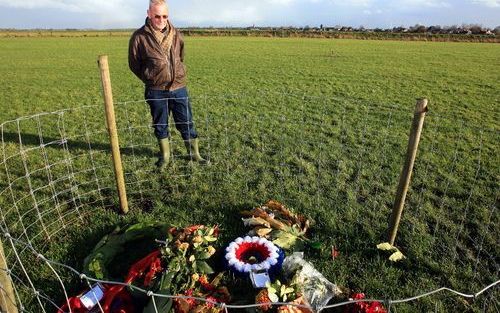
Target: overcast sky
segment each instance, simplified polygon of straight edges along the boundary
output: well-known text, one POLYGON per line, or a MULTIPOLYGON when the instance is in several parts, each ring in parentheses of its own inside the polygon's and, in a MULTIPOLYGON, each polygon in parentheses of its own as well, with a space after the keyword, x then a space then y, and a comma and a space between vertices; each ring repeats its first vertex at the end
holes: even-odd
MULTIPOLYGON (((322 0, 169 0, 170 16, 174 24, 180 27, 193 26, 305 26, 334 25, 376 27, 412 26, 416 24, 433 25, 445 25, 478 24, 493 28, 500 25, 500 0, 322 0)), ((92 28, 96 29, 117 28, 137 28, 143 24, 149 0, 0 0, 0 28, 92 28)))

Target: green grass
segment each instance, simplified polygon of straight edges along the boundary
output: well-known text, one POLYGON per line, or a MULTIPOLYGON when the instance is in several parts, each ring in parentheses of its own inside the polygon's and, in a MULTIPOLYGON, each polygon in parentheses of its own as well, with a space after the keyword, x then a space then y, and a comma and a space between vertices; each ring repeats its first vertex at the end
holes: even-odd
MULTIPOLYGON (((9 232, 25 241, 29 238, 43 255, 81 270, 82 261, 99 239, 117 226, 139 221, 164 220, 182 226, 194 223, 222 224, 226 242, 242 234, 238 212, 274 198, 317 221, 310 236, 324 244, 322 252, 308 252, 307 257, 332 281, 375 298, 401 299, 445 286, 471 294, 498 279, 499 258, 497 205, 500 161, 498 155, 500 76, 499 45, 491 44, 260 38, 186 38, 186 62, 189 72, 189 86, 203 151, 214 161, 210 167, 191 166, 182 159, 183 149, 178 134, 174 133, 174 163, 168 172, 156 174, 152 166, 156 146, 149 127, 148 107, 142 102, 143 86, 128 70, 126 58, 128 37, 101 38, 0 38, 0 99, 2 107, 0 121, 12 120, 18 117, 69 108, 74 110, 4 124, 2 153, 8 158, 2 162, 0 203, 9 232), (374 246, 385 240, 385 232, 404 155, 416 96, 430 98, 430 107, 397 244, 408 258, 400 264, 391 264, 374 246), (99 54, 108 54, 131 208, 130 215, 120 216, 115 210, 117 203, 105 131, 97 58, 99 54), (69 137, 67 144, 39 147, 41 136, 45 143, 69 137), (327 253, 332 245, 337 247, 341 256, 333 262, 327 253), (28 235, 23 235, 17 212, 21 212, 28 235), (32 150, 20 155, 18 127, 24 147, 32 150), (13 188, 7 188, 7 171, 13 188), (34 198, 29 193, 29 183, 34 191, 34 198), (31 179, 24 176, 27 167, 31 179)), ((471 303, 445 293, 393 307, 398 312, 495 311, 498 307, 498 287, 471 303)), ((50 269, 25 250, 22 255, 38 265, 28 271, 36 287, 60 303, 63 292, 50 269)), ((71 294, 83 288, 77 277, 58 267, 71 294)), ((21 288, 28 308, 36 306, 36 300, 27 289, 21 288)), ((17 265, 13 268, 29 288, 29 284, 17 265)))

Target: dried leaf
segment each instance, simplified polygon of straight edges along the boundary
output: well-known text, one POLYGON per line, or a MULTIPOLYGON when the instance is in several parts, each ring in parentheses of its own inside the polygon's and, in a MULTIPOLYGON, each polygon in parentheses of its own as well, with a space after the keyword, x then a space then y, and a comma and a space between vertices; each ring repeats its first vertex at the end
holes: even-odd
POLYGON ((397 262, 405 258, 405 257, 399 250, 395 252, 389 257, 389 260, 393 262, 397 262))
POLYGON ((273 229, 272 228, 262 227, 256 227, 254 230, 256 234, 260 237, 264 237, 268 235, 269 233, 273 231, 273 229))
POLYGON ((333 246, 332 245, 331 252, 332 260, 334 260, 339 256, 340 252, 333 246))
POLYGON ((240 213, 243 217, 244 216, 250 217, 256 215, 252 212, 254 211, 243 210, 245 211, 241 211, 240 213))
POLYGON ((379 250, 390 251, 388 250, 393 250, 395 247, 390 244, 391 243, 386 242, 384 243, 378 244, 377 247, 379 250))
POLYGON ((243 221, 245 226, 261 226, 270 227, 269 223, 267 221, 260 217, 253 217, 245 219, 243 217, 242 220, 243 221))

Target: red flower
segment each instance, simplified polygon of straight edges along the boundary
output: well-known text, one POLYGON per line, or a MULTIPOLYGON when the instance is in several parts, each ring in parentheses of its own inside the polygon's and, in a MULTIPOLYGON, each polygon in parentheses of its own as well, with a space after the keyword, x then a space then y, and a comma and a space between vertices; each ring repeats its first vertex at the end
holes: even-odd
MULTIPOLYGON (((188 299, 183 299, 190 305, 188 306, 192 307, 196 304, 196 300, 192 298, 186 298, 188 299)), ((193 296, 194 291, 193 289, 189 289, 185 291, 184 295, 187 296, 193 296)))
POLYGON ((206 226, 202 225, 194 225, 190 226, 185 228, 185 229, 187 233, 192 233, 197 230, 201 228, 203 228, 206 226))
POLYGON ((214 302, 215 303, 219 302, 218 301, 215 297, 211 296, 208 296, 206 299, 210 301, 211 301, 213 302, 208 302, 207 300, 206 305, 209 308, 211 308, 215 306, 214 302))
MULTIPOLYGON (((373 302, 357 302, 352 304, 345 307, 344 313, 387 313, 387 312, 381 303, 376 301, 371 301, 373 302)), ((360 300, 365 299, 365 294, 363 293, 356 293, 351 296, 351 300, 360 300)))
POLYGON ((366 310, 367 313, 385 313, 387 312, 380 302, 375 301, 370 303, 368 308, 366 310))
POLYGON ((157 257, 158 258, 155 258, 151 264, 150 268, 148 272, 145 277, 144 284, 144 286, 148 286, 150 285, 152 280, 156 274, 157 273, 162 271, 163 269, 161 263, 161 259, 157 257))
POLYGON ((260 243, 256 242, 244 242, 239 245, 235 252, 236 259, 240 260, 245 263, 252 263, 260 263, 270 257, 271 253, 266 246, 260 243), (251 262, 250 258, 254 261, 251 262))

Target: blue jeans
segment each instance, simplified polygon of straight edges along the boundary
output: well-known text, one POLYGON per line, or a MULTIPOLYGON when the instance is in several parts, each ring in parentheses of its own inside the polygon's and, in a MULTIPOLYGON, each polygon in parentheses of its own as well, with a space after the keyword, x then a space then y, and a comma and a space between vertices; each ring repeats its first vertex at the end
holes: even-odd
POLYGON ((185 87, 173 91, 161 90, 155 90, 150 88, 146 88, 145 93, 145 99, 149 105, 153 123, 154 133, 157 139, 169 138, 169 130, 168 123, 170 112, 172 112, 176 128, 181 134, 183 140, 187 140, 199 137, 198 136, 192 120, 192 111, 188 96, 187 88, 185 87))

